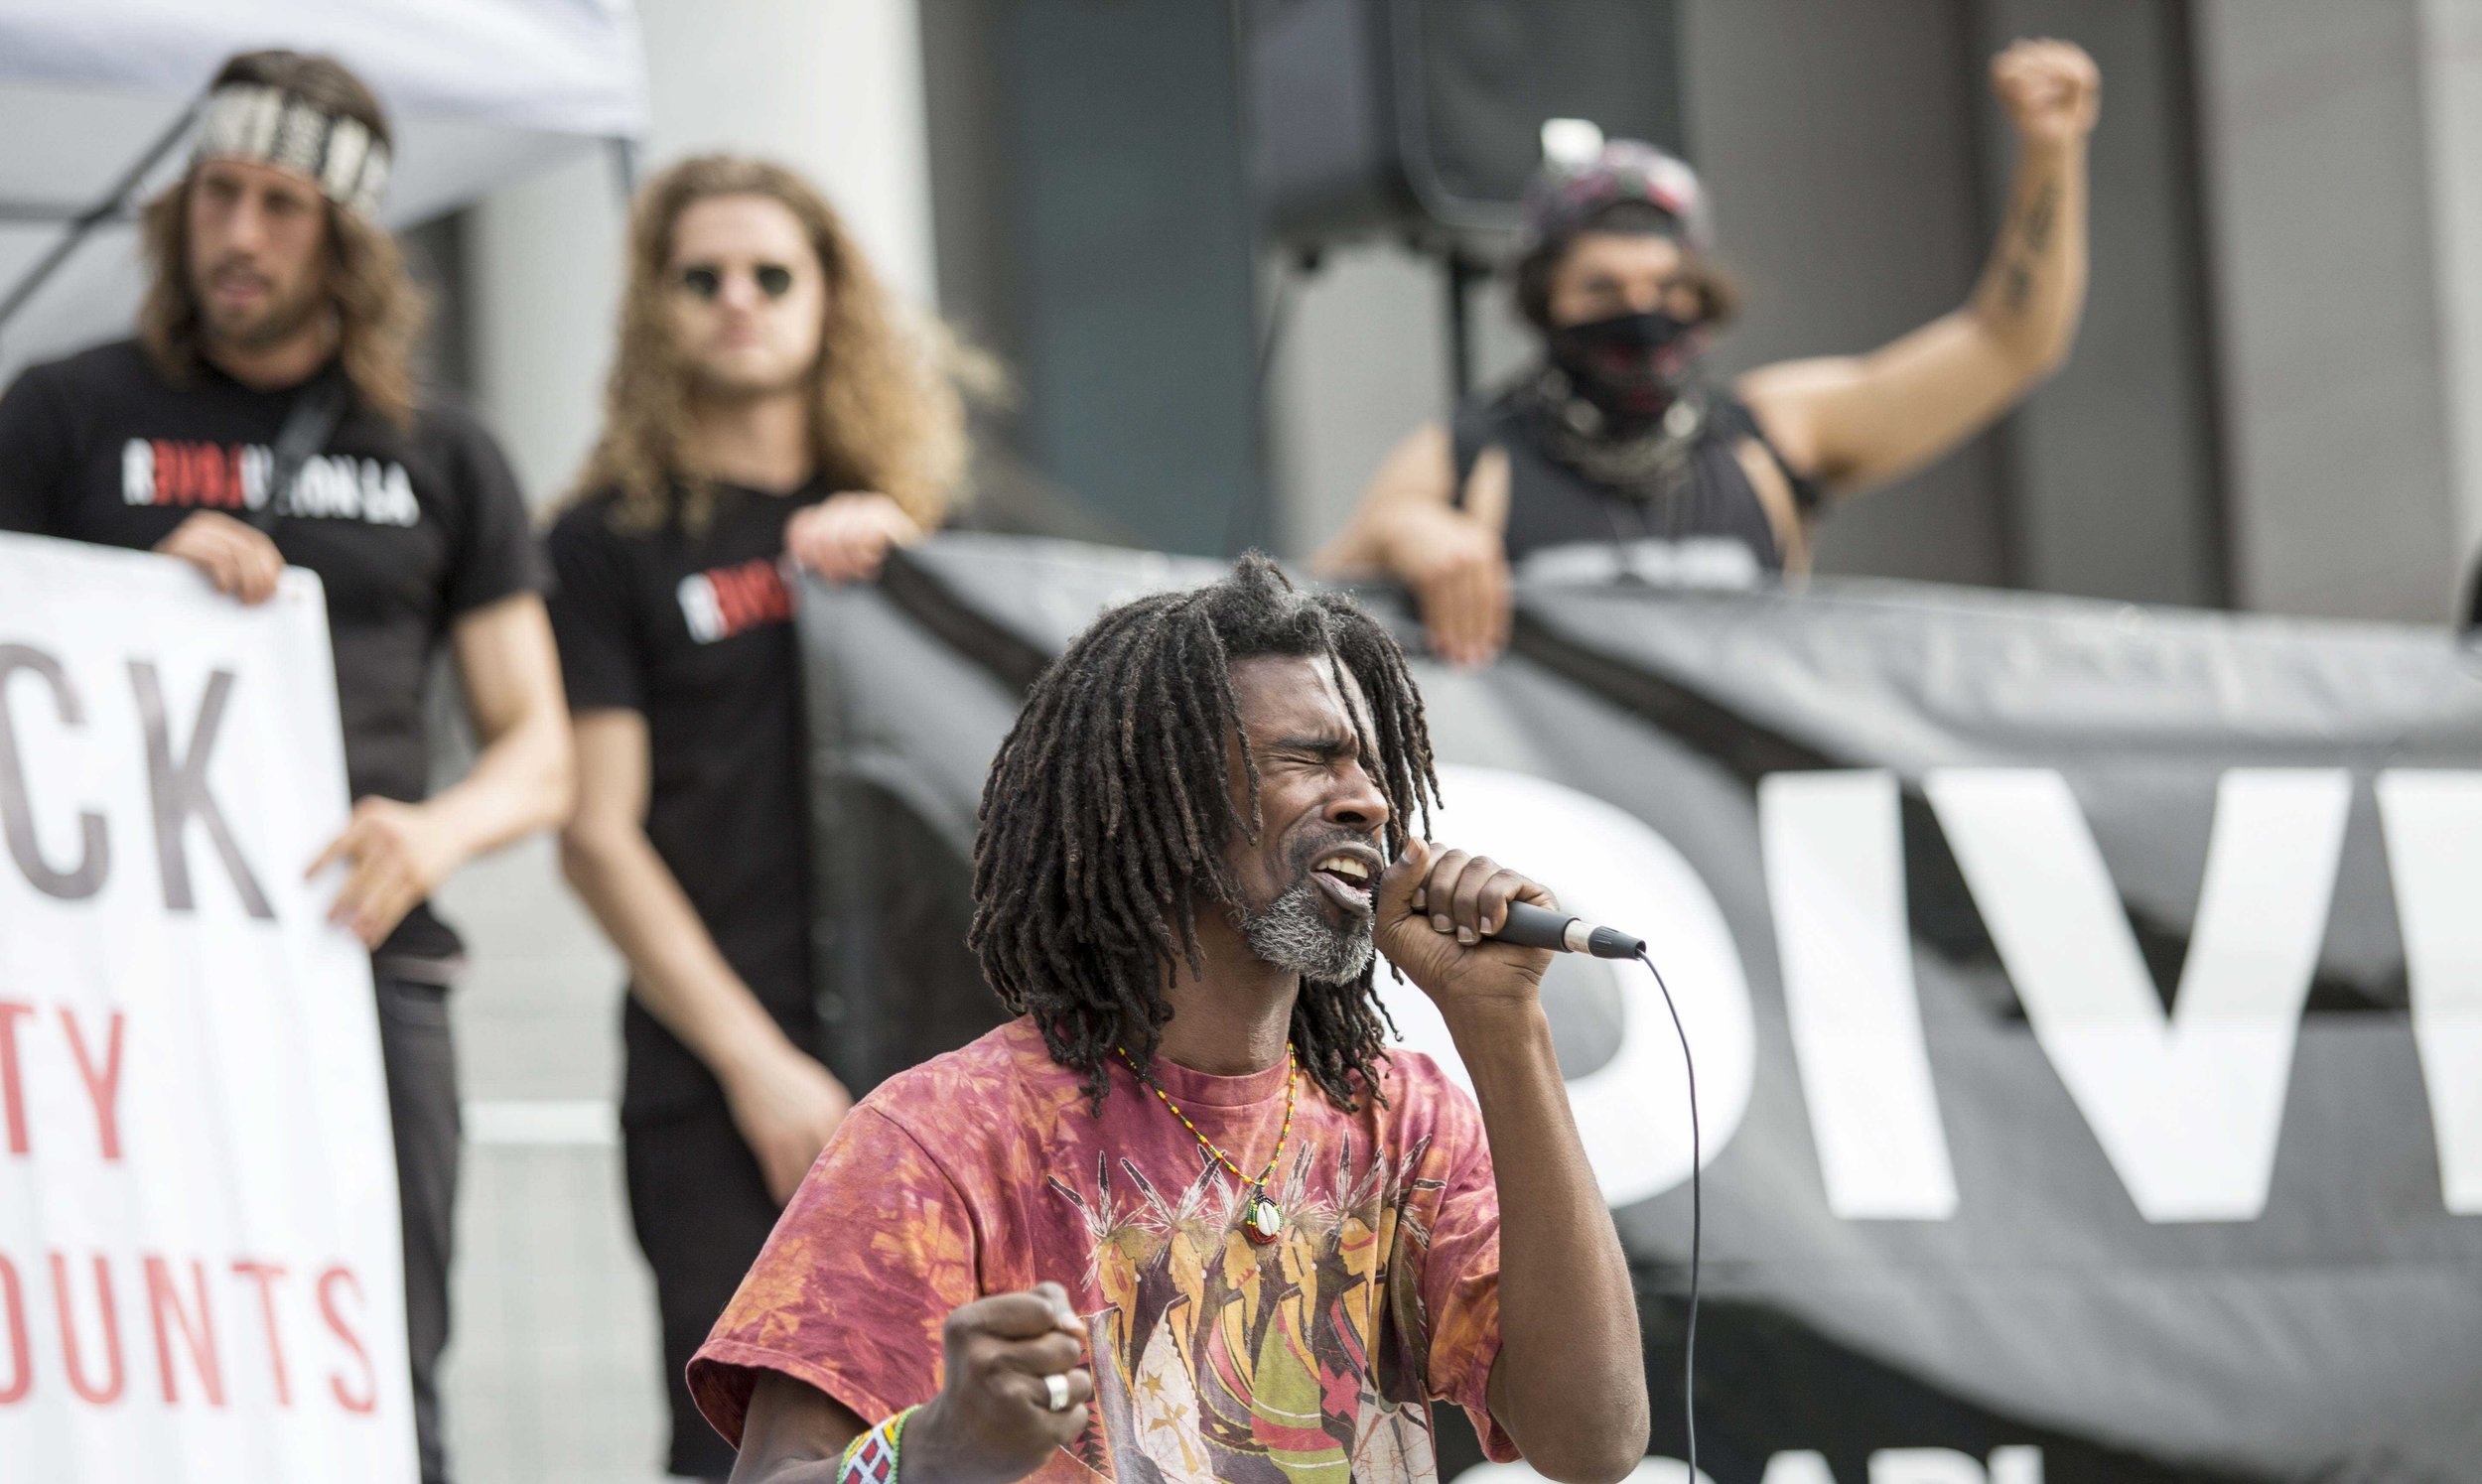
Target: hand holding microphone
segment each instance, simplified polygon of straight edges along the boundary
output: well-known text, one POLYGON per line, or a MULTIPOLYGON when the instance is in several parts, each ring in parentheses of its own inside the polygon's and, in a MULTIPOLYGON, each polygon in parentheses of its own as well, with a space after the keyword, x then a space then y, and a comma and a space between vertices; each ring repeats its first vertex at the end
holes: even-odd
POLYGON ((1581 951, 1618 958, 1633 957, 1643 945, 1628 936, 1586 924, 1559 910, 1557 899, 1545 887, 1488 858, 1413 840, 1381 877, 1376 894, 1377 944, 1381 952, 1447 1012, 1493 1003, 1533 1003, 1553 951, 1581 951))

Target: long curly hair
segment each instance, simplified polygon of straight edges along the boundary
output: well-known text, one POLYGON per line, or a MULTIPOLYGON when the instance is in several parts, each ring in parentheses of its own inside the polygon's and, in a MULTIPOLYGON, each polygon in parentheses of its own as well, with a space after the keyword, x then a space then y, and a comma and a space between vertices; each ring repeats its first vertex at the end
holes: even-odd
MULTIPOLYGON (((1230 676, 1232 662, 1258 655, 1320 657, 1359 684, 1368 715, 1356 718, 1362 756, 1390 806, 1384 849, 1392 859, 1402 848, 1415 810, 1427 821, 1438 788, 1422 702, 1395 638, 1347 596, 1301 593, 1264 554, 1247 554, 1226 579, 1196 589, 1145 597, 1105 612, 1037 680, 993 765, 981 800, 973 873, 975 911, 968 942, 1006 1006, 1034 1018, 1055 1061, 1084 1074, 1087 1093, 1099 1111, 1116 1047, 1149 1067, 1172 1010, 1163 989, 1175 964, 1203 973, 1196 923, 1200 909, 1238 914, 1244 905, 1224 851, 1236 835, 1256 842, 1262 830, 1258 777, 1230 676), (1248 785, 1236 803, 1227 771, 1236 747, 1248 785)), ((1349 984, 1303 983, 1290 1026, 1299 1065, 1339 1108, 1354 1109, 1357 1083, 1375 1094, 1385 1019, 1367 967, 1349 984)))
POLYGON ((626 529, 654 529, 676 519, 696 530, 712 515, 713 483, 685 458, 691 427, 691 370, 673 342, 667 306, 673 233, 684 210, 702 199, 753 195, 777 201, 798 220, 823 270, 827 292, 820 356, 810 375, 808 429, 814 466, 860 487, 884 492, 926 529, 940 522, 966 466, 967 442, 956 347, 934 318, 909 314, 888 293, 835 210, 818 191, 792 171, 769 161, 710 154, 680 161, 645 184, 633 207, 618 346, 607 384, 604 426, 574 494, 617 488, 616 521, 626 529))
MULTIPOLYGON (((428 314, 427 298, 409 276, 395 240, 383 227, 325 199, 326 290, 336 318, 341 364, 360 403, 402 428, 411 427, 418 399, 413 352, 428 314)), ((189 261, 189 202, 193 177, 187 175, 143 208, 140 239, 151 276, 138 318, 138 339, 159 373, 176 386, 186 384, 199 365, 203 316, 189 261)), ((391 132, 376 97, 362 81, 333 58, 276 50, 241 54, 227 61, 209 86, 243 83, 271 86, 297 95, 330 112, 357 119, 392 148, 391 132)))

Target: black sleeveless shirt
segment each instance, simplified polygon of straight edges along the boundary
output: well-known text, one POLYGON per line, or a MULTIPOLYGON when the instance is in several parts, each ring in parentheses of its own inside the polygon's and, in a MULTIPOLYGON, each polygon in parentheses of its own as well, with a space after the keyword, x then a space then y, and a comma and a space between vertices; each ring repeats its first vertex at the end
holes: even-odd
POLYGON ((1504 547, 1512 566, 1551 548, 1667 546, 1684 550, 1741 546, 1760 572, 1780 572, 1785 562, 1765 507, 1736 457, 1742 440, 1756 438, 1788 478, 1798 510, 1806 516, 1820 502, 1817 485, 1789 469, 1745 405, 1721 388, 1694 386, 1666 418, 1673 431, 1672 472, 1629 481, 1588 471, 1575 455, 1587 438, 1571 428, 1553 425, 1564 404, 1535 376, 1485 398, 1470 398, 1457 409, 1450 428, 1455 482, 1451 501, 1461 508, 1470 474, 1485 449, 1503 449, 1509 466, 1509 505, 1504 547))

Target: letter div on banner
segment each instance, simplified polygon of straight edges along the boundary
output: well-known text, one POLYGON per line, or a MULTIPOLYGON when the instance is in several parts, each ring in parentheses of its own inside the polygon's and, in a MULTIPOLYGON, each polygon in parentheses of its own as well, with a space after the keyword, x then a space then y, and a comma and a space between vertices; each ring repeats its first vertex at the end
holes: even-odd
POLYGON ((324 917, 342 872, 305 882, 302 870, 344 825, 348 804, 324 598, 315 576, 289 570, 274 601, 251 608, 213 594, 189 566, 158 556, 0 536, 0 1456, 6 1477, 113 1484, 123 1481, 412 1481, 415 1475, 393 1156, 367 953, 324 917))

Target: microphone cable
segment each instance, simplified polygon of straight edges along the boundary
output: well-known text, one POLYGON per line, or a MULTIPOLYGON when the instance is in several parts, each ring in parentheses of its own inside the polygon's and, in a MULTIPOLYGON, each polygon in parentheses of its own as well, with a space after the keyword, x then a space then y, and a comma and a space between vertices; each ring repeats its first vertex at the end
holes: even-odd
POLYGON ((1699 1484, 1697 1432, 1695 1411, 1695 1355, 1699 1309, 1703 1215, 1701 1177, 1701 1141, 1694 1060, 1678 1009, 1659 970, 1641 943, 1635 956, 1649 971, 1661 992, 1681 1044, 1688 1081, 1692 1162, 1691 1183, 1692 1219, 1687 1315, 1685 1326, 1683 1400, 1689 1484, 1699 1484))

